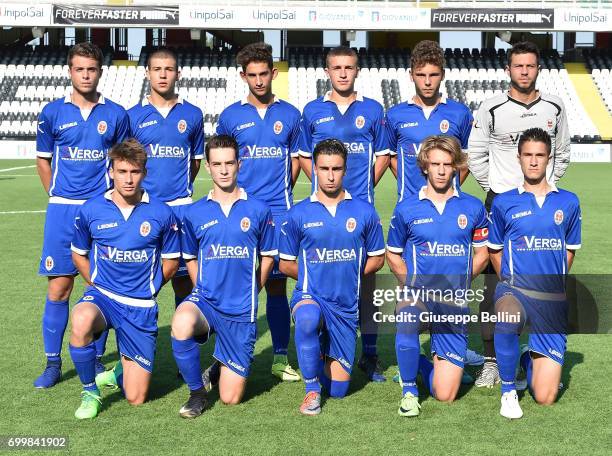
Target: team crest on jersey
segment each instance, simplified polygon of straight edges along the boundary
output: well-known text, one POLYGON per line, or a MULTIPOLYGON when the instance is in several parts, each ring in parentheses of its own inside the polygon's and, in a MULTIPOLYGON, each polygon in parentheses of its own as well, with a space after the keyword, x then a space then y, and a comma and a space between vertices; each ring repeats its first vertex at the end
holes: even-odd
POLYGON ((274 133, 278 135, 283 131, 283 125, 281 121, 276 121, 274 124, 273 129, 274 133))
POLYGON ((465 229, 467 227, 468 221, 467 216, 463 214, 460 214, 458 217, 457 221, 458 225, 461 229, 465 229))
POLYGON ((348 232, 352 232, 356 229, 357 223, 355 218, 351 217, 346 221, 346 228, 348 232))
POLYGON ((554 123, 552 119, 548 119, 547 122, 547 127, 548 129, 552 129, 554 125, 554 123))
POLYGON ((54 265, 54 261, 52 257, 51 256, 47 256, 45 260, 45 267, 47 271, 51 271, 53 269, 54 265))
POLYGON ((443 119, 440 123, 439 128, 442 133, 447 133, 450 127, 449 121, 445 119, 443 119))
POLYGON ((102 120, 102 121, 99 122, 97 126, 97 130, 100 135, 102 135, 105 133, 106 133, 108 127, 106 122, 102 120))
POLYGON ((141 236, 145 237, 149 235, 151 231, 151 226, 149 222, 148 221, 144 221, 140 226, 140 227, 139 231, 141 236))
POLYGON ((248 217, 244 217, 241 219, 240 226, 240 227, 243 232, 247 232, 249 229, 251 225, 250 219, 248 217))
POLYGON ((177 128, 180 134, 184 133, 185 132, 187 128, 187 124, 185 120, 182 119, 178 121, 177 128))
POLYGON ((557 210, 554 214, 554 221, 556 225, 560 225, 563 222, 564 218, 564 214, 562 210, 557 210))
POLYGON ((356 128, 361 129, 365 126, 365 119, 362 115, 358 115, 355 120, 355 124, 356 128))

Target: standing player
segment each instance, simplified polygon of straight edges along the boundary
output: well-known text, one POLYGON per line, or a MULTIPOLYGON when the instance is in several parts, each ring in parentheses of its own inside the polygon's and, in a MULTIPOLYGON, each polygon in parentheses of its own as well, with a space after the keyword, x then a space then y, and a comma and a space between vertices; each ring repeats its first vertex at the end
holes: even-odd
MULTIPOLYGON (((147 77, 151 85, 151 93, 141 103, 134 106, 128 112, 131 135, 143 145, 147 153, 147 174, 143 186, 150 195, 167 203, 172 209, 177 219, 182 222, 186 210, 192 202, 193 184, 199 170, 204 148, 203 113, 199 108, 177 96, 175 86, 180 75, 177 57, 174 51, 163 47, 149 54, 147 64, 147 77)), ((193 288, 183 261, 178 272, 172 280, 176 306, 181 303, 193 288)))
POLYGON ((399 302, 395 315, 403 318, 397 323, 396 350, 403 391, 398 413, 403 416, 415 416, 419 414, 418 392, 415 379, 419 371, 432 396, 441 401, 451 402, 455 399, 461 383, 467 348, 465 325, 461 323, 431 323, 431 350, 433 357, 433 365, 425 355, 420 355, 419 328, 419 314, 426 312, 448 317, 469 314, 466 297, 473 278, 483 270, 488 262, 488 254, 486 246, 488 223, 486 210, 478 199, 460 191, 453 184, 453 180, 467 159, 456 139, 448 136, 431 136, 422 142, 417 164, 428 182, 417 195, 408 196, 398 204, 391 219, 388 238, 387 259, 392 272, 399 278, 400 286, 424 293, 417 300, 399 302), (450 291, 454 299, 443 299, 450 291))
POLYGON ((213 180, 213 188, 207 197, 196 202, 186 212, 184 226, 183 256, 195 288, 185 301, 178 306, 172 321, 172 349, 178 367, 190 390, 190 397, 178 413, 185 418, 194 418, 200 415, 206 406, 206 391, 201 372, 199 343, 204 343, 213 332, 217 335, 213 357, 221 364, 218 382, 220 398, 226 404, 238 404, 244 393, 252 359, 257 330, 256 323, 258 295, 272 269, 277 250, 275 245, 274 224, 271 212, 262 202, 251 197, 236 184, 240 165, 238 144, 231 136, 221 135, 210 139, 206 146, 206 167, 213 180))
MULTIPOLYGON (((417 159, 422 141, 429 136, 443 134, 455 137, 460 143, 463 150, 467 149, 473 119, 469 108, 462 104, 447 98, 440 93, 440 86, 444 78, 444 68, 445 64, 443 52, 439 45, 433 41, 425 40, 418 43, 412 51, 410 77, 416 92, 412 99, 388 109, 386 124, 389 138, 391 158, 390 167, 397 179, 398 201, 417 193, 427 183, 417 164, 417 159)), ((461 170, 461 183, 467 176, 467 167, 461 170)))
POLYGON ((112 371, 113 383, 122 388, 129 403, 133 405, 142 404, 146 399, 150 383, 156 345, 158 307, 155 298, 161 287, 178 270, 180 243, 177 221, 169 207, 140 189, 146 173, 146 152, 137 141, 130 139, 113 147, 109 154, 111 162, 110 176, 114 181, 114 188, 83 205, 75 221, 75 231, 72 244, 73 260, 80 274, 89 286, 80 301, 73 309, 70 352, 76 370, 83 385, 82 401, 74 416, 79 419, 95 418, 101 407, 101 396, 95 381, 95 359, 96 351, 93 339, 110 327, 115 329, 121 360, 112 371))
MULTIPOLYGON (((539 49, 531 42, 521 42, 516 44, 508 51, 506 72, 510 79, 510 88, 507 94, 500 95, 484 101, 479 109, 469 141, 469 169, 482 188, 487 192, 485 206, 490 212, 492 202, 497 194, 516 188, 522 184, 523 178, 520 166, 516 159, 516 147, 521 133, 528 128, 537 127, 547 131, 551 137, 552 147, 546 175, 548 181, 554 183, 563 176, 570 160, 570 138, 565 110, 562 100, 558 96, 540 93, 535 87, 539 71, 539 49)), ((493 337, 494 323, 482 323, 481 330, 486 362, 476 381, 476 386, 492 387, 495 383, 499 383, 499 375, 496 362, 493 337)), ((493 313, 493 295, 496 283, 494 271, 489 268, 486 275, 487 297, 482 303, 481 312, 493 313)))
POLYGON ((318 143, 313 152, 317 191, 291 209, 282 229, 280 245, 280 270, 297 281, 291 304, 295 327, 295 339, 299 364, 306 387, 306 395, 300 409, 301 414, 314 415, 321 413, 321 382, 331 397, 342 398, 347 393, 354 360, 359 314, 360 283, 362 275, 376 273, 384 264, 384 240, 380 220, 373 206, 362 200, 354 199, 343 187, 343 178, 346 171, 348 153, 344 144, 337 140, 325 140, 318 143))
POLYGON ((548 131, 538 128, 524 130, 518 142, 518 157, 524 180, 519 188, 501 194, 493 202, 491 214, 491 229, 488 243, 491 254, 491 261, 501 280, 495 291, 495 308, 498 318, 494 333, 495 349, 501 380, 501 416, 518 420, 523 414, 517 398, 515 380, 516 366, 519 361, 527 375, 527 383, 536 401, 540 404, 551 405, 557 397, 566 347, 568 310, 565 292, 565 280, 574 260, 575 251, 581 247, 581 212, 578 198, 575 194, 558 188, 548 180, 548 168, 551 158, 551 139, 548 131), (530 323, 529 343, 519 357, 519 335, 526 321, 530 323), (517 321, 510 318, 503 319, 504 315, 519 317, 517 321))
MULTIPOLYGON (((61 350, 63 338, 69 315, 69 299, 77 272, 71 258, 70 245, 74 229, 73 221, 81 205, 87 200, 102 194, 112 185, 109 177, 107 152, 114 144, 123 140, 128 134, 128 119, 124 109, 97 92, 97 86, 102 73, 103 54, 97 46, 87 42, 77 44, 70 49, 67 60, 73 89, 71 94, 50 103, 44 107, 38 119, 37 142, 37 163, 38 173, 45 191, 50 196, 46 216, 43 245, 39 274, 48 277, 48 288, 42 324, 43 339, 47 361, 47 368, 34 382, 35 388, 48 388, 53 386, 61 379, 61 350)), ((98 343, 99 356, 103 353, 105 336, 98 343)), ((100 372, 105 368, 97 358, 96 370, 100 372)))
MULTIPOLYGON (((275 223, 277 241, 280 227, 293 203, 293 187, 300 171, 298 158, 300 113, 296 108, 275 96, 272 91, 272 83, 279 71, 274 68, 270 46, 263 43, 254 43, 241 50, 237 56, 237 62, 242 68, 241 77, 248 87, 249 93, 245 99, 229 106, 221 113, 216 133, 234 137, 239 145, 241 163, 237 184, 250 195, 264 202, 271 208, 275 223)), ((274 356, 271 373, 283 381, 300 381, 300 376, 288 363, 287 352, 290 336, 290 314, 286 291, 286 277, 280 273, 277 261, 266 285, 267 300, 266 315, 272 338, 274 356)))
MULTIPOLYGON (((312 153, 317 144, 326 139, 334 138, 343 142, 348 150, 348 156, 343 184, 353 197, 374 205, 374 187, 380 180, 389 163, 388 148, 384 126, 384 109, 377 101, 364 97, 355 91, 355 81, 359 73, 358 56, 353 49, 342 46, 331 49, 326 57, 326 73, 331 80, 332 90, 323 96, 310 102, 305 106, 302 118, 302 142, 300 154, 300 160, 307 175, 311 178, 313 192, 317 189, 316 174, 312 176, 312 153)), ((360 321, 362 344, 362 356, 358 364, 372 382, 385 382, 377 355, 377 327, 370 312, 374 309, 372 303, 375 277, 367 275, 363 281, 360 321)))

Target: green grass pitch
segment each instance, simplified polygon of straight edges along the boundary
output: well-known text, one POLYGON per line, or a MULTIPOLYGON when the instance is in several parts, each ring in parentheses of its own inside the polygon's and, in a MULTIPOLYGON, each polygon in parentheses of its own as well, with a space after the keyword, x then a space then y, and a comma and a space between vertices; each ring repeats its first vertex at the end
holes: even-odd
MULTIPOLYGON (((422 391, 422 413, 418 418, 408 419, 397 416, 400 387, 390 381, 395 372, 394 338, 390 333, 379 337, 379 351, 389 380, 384 384, 368 384, 359 369, 355 369, 349 394, 344 400, 325 400, 322 414, 317 417, 301 417, 297 411, 304 394, 303 384, 281 384, 268 374, 272 356, 270 336, 265 319, 265 294, 261 293, 258 321, 259 331, 254 364, 243 404, 229 408, 220 403, 216 392, 210 395, 212 406, 198 420, 181 420, 177 413, 189 390, 178 380, 170 346, 169 324, 174 305, 170 286, 160 292, 159 341, 150 399, 143 407, 130 407, 117 392, 104 398, 103 412, 94 420, 80 423, 72 416, 79 403, 80 384, 67 351, 67 336, 64 342, 63 381, 51 390, 35 390, 31 384, 44 365, 40 325, 47 280, 36 275, 40 253, 46 200, 32 160, 4 160, 0 162, 0 250, 0 316, 0 435, 67 435, 72 454, 244 454, 475 454, 609 454, 612 442, 610 420, 612 405, 612 337, 608 335, 570 335, 563 379, 566 386, 554 407, 538 407, 527 393, 520 400, 526 416, 512 423, 499 416, 499 387, 489 390, 462 388, 459 399, 451 405, 437 403, 422 391)), ((583 247, 577 254, 573 273, 612 273, 612 204, 612 164, 572 164, 561 186, 579 194, 583 209, 583 247)), ((377 205, 386 232, 396 196, 395 181, 389 172, 377 189, 377 205)), ((118 357, 112 333, 104 362, 109 368, 118 357)), ((210 184, 204 169, 196 184, 198 198, 206 192, 210 184)), ((483 194, 471 177, 463 189, 482 198, 483 194)), ((309 187, 302 178, 296 189, 297 199, 308 195, 309 187)), ((203 364, 210 362, 212 344, 203 347, 203 364)), ((81 295, 83 284, 78 278, 71 304, 81 295)), ((471 335, 471 346, 480 349, 479 337, 471 335)), ((297 368, 292 338, 290 358, 297 368)))

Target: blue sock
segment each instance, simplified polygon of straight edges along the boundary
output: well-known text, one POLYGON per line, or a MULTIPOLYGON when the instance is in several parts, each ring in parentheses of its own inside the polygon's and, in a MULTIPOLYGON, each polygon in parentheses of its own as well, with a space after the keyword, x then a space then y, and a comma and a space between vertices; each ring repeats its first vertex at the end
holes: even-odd
POLYGON ((94 341, 94 342, 96 349, 96 357, 100 359, 101 359, 105 352, 108 335, 109 332, 107 328, 101 334, 99 338, 94 341))
POLYGON ((82 347, 74 347, 73 345, 69 345, 69 349, 72 360, 76 370, 83 385, 83 389, 94 392, 99 395, 99 392, 95 382, 95 358, 96 354, 95 349, 95 344, 92 342, 82 347))
POLYGON ((171 336, 172 350, 176 363, 183 378, 191 391, 194 391, 203 388, 202 375, 200 363, 200 350, 198 345, 195 341, 193 337, 185 340, 178 340, 171 336))
POLYGON ((348 392, 350 381, 341 381, 331 380, 331 386, 329 391, 330 397, 335 398, 344 398, 348 392))
POLYGON ((516 368, 519 358, 519 325, 510 323, 498 322, 495 326, 494 343, 498 367, 501 380, 501 388, 502 394, 516 389, 515 383, 516 375, 516 368))
POLYGON ((44 348, 48 361, 53 362, 61 362, 61 352, 64 333, 68 322, 69 314, 69 301, 52 301, 47 296, 45 304, 42 321, 42 328, 44 348))
POLYGON ((377 356, 377 338, 378 334, 364 334, 362 331, 361 335, 362 347, 362 354, 365 356, 377 356))
POLYGON ((273 296, 267 295, 266 316, 271 335, 274 355, 287 355, 290 336, 290 312, 288 300, 286 295, 278 296, 273 296))
POLYGON ((433 364, 425 355, 421 354, 419 358, 419 372, 421 375, 423 381, 427 387, 433 397, 435 397, 435 393, 433 389, 433 378, 434 368, 433 364))
POLYGON ((301 306, 294 312, 295 326, 295 343, 298 357, 298 361, 304 380, 307 393, 313 391, 320 393, 321 389, 318 376, 320 365, 320 347, 318 335, 318 328, 321 315, 319 307, 313 304, 306 304, 301 306))
POLYGON ((417 307, 409 306, 402 309, 398 315, 402 318, 401 322, 397 323, 397 329, 395 342, 396 354, 400 373, 403 395, 409 392, 418 397, 418 390, 416 380, 419 364, 420 346, 418 330, 419 330, 419 323, 418 316, 420 312, 417 307))
POLYGON ((531 394, 533 395, 532 386, 531 387, 532 379, 532 370, 533 364, 531 356, 529 350, 521 355, 520 360, 520 364, 523 369, 526 373, 526 378, 528 387, 531 394))
POLYGON ((416 381, 418 371, 420 348, 418 334, 407 334, 398 332, 396 335, 396 354, 400 373, 402 388, 402 394, 409 392, 418 397, 418 391, 416 381))
POLYGON ((175 310, 186 298, 186 296, 182 297, 178 296, 175 294, 174 298, 175 304, 175 310))

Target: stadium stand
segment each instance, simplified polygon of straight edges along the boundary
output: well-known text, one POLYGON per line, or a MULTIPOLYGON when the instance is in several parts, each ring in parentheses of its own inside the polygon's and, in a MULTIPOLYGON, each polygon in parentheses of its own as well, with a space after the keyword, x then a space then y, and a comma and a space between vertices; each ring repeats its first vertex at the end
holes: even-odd
MULTIPOLYGON (((40 46, 19 48, 0 48, 0 138, 31 139, 35 136, 37 115, 46 103, 69 92, 70 85, 65 58, 69 47, 40 46)), ((240 69, 235 62, 235 51, 226 48, 220 49, 186 47, 177 49, 182 75, 178 85, 178 95, 202 108, 205 114, 205 133, 207 137, 213 134, 220 113, 228 105, 246 96, 248 90, 240 77, 240 69)), ((467 105, 474 113, 484 99, 508 90, 509 81, 504 71, 506 51, 489 48, 460 49, 445 49, 446 79, 441 88, 442 93, 467 105)), ((410 49, 371 49, 359 48, 358 53, 361 72, 356 84, 361 93, 380 102, 387 109, 414 96, 414 88, 409 78, 410 49)), ((561 97, 566 106, 572 139, 576 142, 600 140, 599 132, 584 108, 559 54, 554 51, 543 51, 541 60, 542 68, 538 82, 538 89, 561 97)), ((322 95, 332 87, 325 75, 325 50, 321 48, 295 47, 288 50, 288 100, 301 110, 311 100, 322 95)), ((152 48, 143 47, 137 66, 113 65, 113 53, 111 48, 104 49, 105 59, 99 89, 104 95, 128 108, 140 101, 150 89, 145 77, 146 59, 152 48)), ((608 111, 612 113, 612 50, 585 50, 586 64, 608 111)))
POLYGON ((583 54, 585 57, 586 66, 590 70, 592 78, 596 85, 607 109, 612 115, 612 50, 608 49, 583 49, 583 54))

